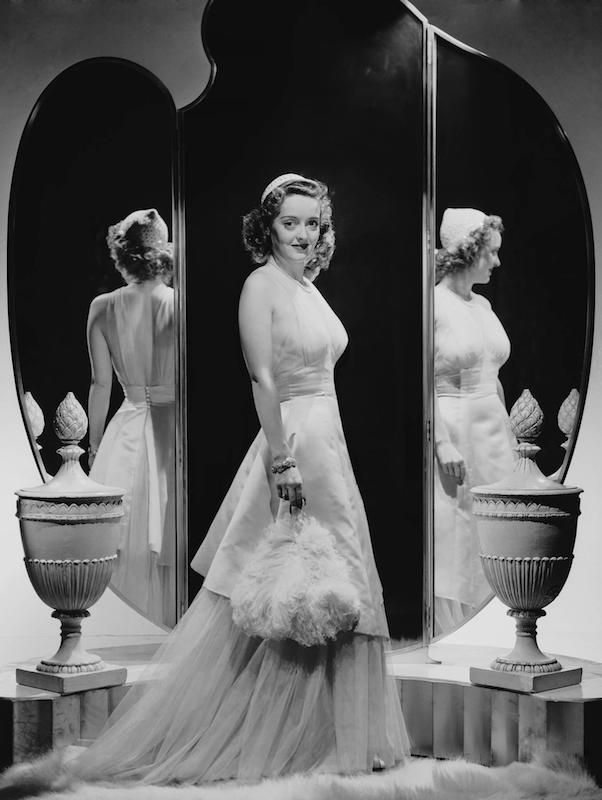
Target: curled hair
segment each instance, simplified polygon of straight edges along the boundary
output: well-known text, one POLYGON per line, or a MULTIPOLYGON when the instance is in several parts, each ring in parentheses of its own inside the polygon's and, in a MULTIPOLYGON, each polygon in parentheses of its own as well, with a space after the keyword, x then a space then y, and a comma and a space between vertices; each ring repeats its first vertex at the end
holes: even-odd
POLYGON ((488 245, 491 239, 491 234, 495 231, 502 233, 504 229, 502 219, 496 215, 490 215, 485 218, 481 226, 467 235, 457 247, 450 251, 443 248, 437 251, 435 261, 436 274, 435 272, 436 284, 447 274, 457 273, 471 266, 483 248, 488 245))
POLYGON ((142 283, 160 276, 167 283, 171 278, 173 271, 173 247, 171 243, 164 243, 157 245, 131 244, 123 233, 119 231, 118 225, 110 226, 107 238, 107 244, 116 268, 125 271, 135 283, 142 283))
POLYGON ((308 260, 305 269, 315 273, 328 269, 335 247, 335 238, 332 217, 332 206, 327 186, 322 181, 308 180, 294 180, 276 188, 266 197, 259 207, 254 209, 243 217, 242 233, 243 245, 250 254, 253 262, 259 265, 265 264, 272 251, 271 230, 273 221, 278 214, 286 197, 292 195, 302 195, 318 199, 320 210, 319 235, 312 257, 308 260))

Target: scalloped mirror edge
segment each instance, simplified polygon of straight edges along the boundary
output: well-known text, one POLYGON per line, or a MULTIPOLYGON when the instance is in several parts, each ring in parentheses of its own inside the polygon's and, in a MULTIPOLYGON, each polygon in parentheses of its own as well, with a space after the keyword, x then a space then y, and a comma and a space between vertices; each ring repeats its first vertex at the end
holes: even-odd
MULTIPOLYGON (((185 350, 180 321, 185 313, 182 288, 184 284, 183 255, 180 248, 182 219, 180 182, 177 113, 171 93, 156 75, 141 65, 128 59, 113 57, 93 57, 76 62, 54 76, 37 98, 22 130, 15 159, 11 183, 8 216, 7 280, 8 288, 8 316, 11 356, 19 409, 28 438, 34 460, 42 481, 48 481, 48 476, 27 408, 19 336, 18 313, 24 314, 24 308, 18 309, 17 271, 22 265, 23 257, 17 234, 17 216, 20 212, 18 197, 19 187, 26 176, 25 158, 31 157, 36 122, 42 109, 55 101, 55 91, 60 97, 66 80, 76 84, 77 73, 98 65, 124 69, 124 74, 133 76, 149 88, 148 92, 165 114, 162 130, 166 132, 163 144, 169 139, 171 152, 164 154, 164 164, 170 163, 169 172, 163 171, 159 190, 165 211, 170 210, 174 245, 174 283, 176 288, 175 327, 175 357, 176 379, 180 396, 176 412, 176 494, 175 498, 176 570, 174 605, 176 620, 183 614, 187 606, 187 577, 186 518, 181 487, 185 487, 184 463, 186 446, 185 415, 181 404, 182 398, 181 364, 185 350)), ((42 409, 48 426, 55 409, 47 400, 42 409)), ((117 200, 114 212, 106 208, 107 222, 115 222, 114 217, 119 213, 117 200)), ((116 594, 131 606, 127 597, 115 590, 116 594)), ((72 385, 60 386, 65 392, 72 389, 72 385)), ((70 375, 65 375, 62 380, 71 383, 70 375)), ((81 335, 85 343, 85 326, 81 335)), ((58 295, 54 307, 59 308, 58 295)))

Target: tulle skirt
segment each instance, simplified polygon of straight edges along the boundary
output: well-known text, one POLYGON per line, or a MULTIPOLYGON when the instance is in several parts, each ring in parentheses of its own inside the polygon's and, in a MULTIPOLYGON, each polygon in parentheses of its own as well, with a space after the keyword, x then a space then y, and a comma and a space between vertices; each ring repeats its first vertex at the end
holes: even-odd
POLYGON ((247 636, 233 624, 229 599, 202 588, 184 617, 170 635, 141 679, 132 687, 109 720, 99 739, 73 762, 71 769, 85 780, 130 780, 149 784, 182 783, 194 784, 225 779, 255 780, 306 771, 349 773, 370 770, 376 755, 389 767, 403 759, 410 749, 395 683, 385 670, 385 638, 346 633, 325 646, 304 647, 291 641, 273 642, 247 636))

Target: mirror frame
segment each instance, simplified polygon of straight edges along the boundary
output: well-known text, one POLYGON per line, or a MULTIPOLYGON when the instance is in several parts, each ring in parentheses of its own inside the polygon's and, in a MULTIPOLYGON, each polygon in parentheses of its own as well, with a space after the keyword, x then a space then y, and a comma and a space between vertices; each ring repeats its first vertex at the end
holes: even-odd
MULTIPOLYGON (((562 463, 558 471, 558 482, 564 483, 573 455, 582 420, 590 374, 593 345, 595 293, 595 262, 593 229, 590 208, 583 176, 573 148, 557 117, 545 99, 525 78, 502 62, 464 43, 429 22, 429 37, 432 41, 431 75, 432 85, 432 171, 432 202, 430 224, 430 235, 433 246, 429 255, 431 259, 431 297, 434 285, 436 226, 437 174, 436 154, 437 134, 436 128, 437 112, 437 38, 479 59, 494 63, 497 68, 511 76, 513 80, 520 81, 538 96, 547 109, 558 136, 565 149, 567 158, 570 162, 575 180, 585 227, 586 275, 586 309, 583 361, 579 391, 579 400, 574 425, 562 463)), ((457 626, 441 634, 434 636, 434 619, 426 619, 430 634, 429 643, 436 643, 458 630, 482 611, 495 596, 491 591, 489 596, 457 626)), ((425 594, 429 592, 430 602, 434 604, 434 524, 433 513, 434 497, 431 498, 430 526, 424 534, 432 549, 431 576, 425 579, 425 594)), ((431 378, 431 394, 429 403, 433 409, 432 420, 434 425, 434 391, 431 378)), ((430 359, 432 371, 434 329, 431 329, 430 359)), ((434 442, 432 445, 431 471, 434 467, 434 442)), ((433 495, 433 479, 431 474, 429 492, 433 495)), ((431 315, 430 326, 434 327, 434 317, 431 315)))
MULTIPOLYGON (((10 346, 16 392, 21 416, 35 463, 42 482, 46 482, 48 478, 43 460, 32 432, 25 405, 25 396, 18 343, 16 296, 13 286, 18 265, 15 244, 16 211, 15 188, 20 179, 20 167, 32 127, 43 104, 52 93, 57 82, 67 74, 85 65, 100 64, 117 64, 128 68, 150 80, 172 105, 175 127, 172 137, 171 154, 171 224, 174 253, 173 285, 175 292, 175 307, 174 322, 177 333, 175 339, 175 368, 178 403, 176 414, 176 474, 175 478, 176 490, 175 504, 176 526, 176 620, 180 619, 187 607, 187 572, 186 505, 183 500, 186 490, 185 457, 187 444, 186 437, 185 392, 182 367, 185 362, 185 338, 182 333, 185 316, 185 272, 183 268, 184 258, 180 243, 184 241, 181 230, 183 218, 180 165, 179 114, 170 91, 155 74, 141 65, 128 59, 109 56, 83 59, 62 70, 50 80, 36 100, 22 130, 14 164, 9 195, 7 243, 7 277, 8 315, 10 346)), ((45 423, 48 424, 56 409, 44 409, 45 423)))

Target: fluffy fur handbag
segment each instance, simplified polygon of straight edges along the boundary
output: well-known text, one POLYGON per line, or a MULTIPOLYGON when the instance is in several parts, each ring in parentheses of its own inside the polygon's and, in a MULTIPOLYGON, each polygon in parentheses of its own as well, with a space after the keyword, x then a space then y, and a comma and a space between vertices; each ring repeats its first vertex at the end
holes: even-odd
POLYGON ((352 630, 359 621, 359 594, 350 579, 345 561, 336 550, 334 538, 316 519, 302 511, 289 515, 281 515, 268 528, 254 556, 244 569, 231 596, 234 623, 249 635, 271 640, 291 639, 304 646, 324 644, 341 632, 352 630))

